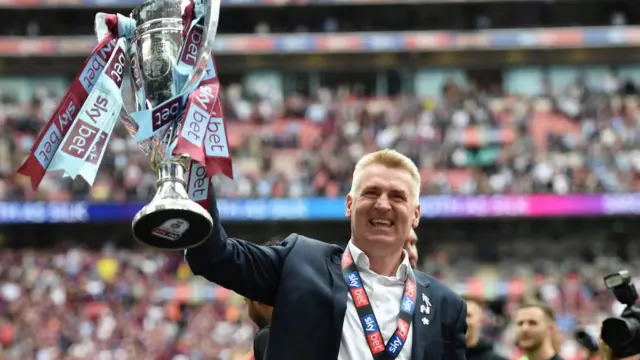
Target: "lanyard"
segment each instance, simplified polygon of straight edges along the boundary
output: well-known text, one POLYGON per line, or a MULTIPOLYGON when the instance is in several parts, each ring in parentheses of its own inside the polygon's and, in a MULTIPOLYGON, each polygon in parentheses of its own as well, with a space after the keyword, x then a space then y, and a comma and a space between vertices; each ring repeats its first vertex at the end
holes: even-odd
POLYGON ((377 320, 362 281, 361 277, 352 257, 351 251, 348 248, 344 253, 342 259, 342 271, 355 305, 368 344, 371 352, 375 360, 391 360, 396 359, 403 347, 406 341, 412 321, 412 316, 415 310, 416 296, 416 287, 415 276, 412 270, 409 270, 402 299, 397 322, 398 326, 393 335, 385 345, 377 320))

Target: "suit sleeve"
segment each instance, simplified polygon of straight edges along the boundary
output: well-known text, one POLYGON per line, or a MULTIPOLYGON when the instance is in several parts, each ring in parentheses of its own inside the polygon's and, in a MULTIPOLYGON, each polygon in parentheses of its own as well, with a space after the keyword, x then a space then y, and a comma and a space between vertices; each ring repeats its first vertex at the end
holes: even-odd
POLYGON ((274 304, 284 262, 298 235, 292 234, 279 246, 259 246, 243 240, 228 238, 220 222, 215 194, 212 194, 211 214, 214 221, 214 228, 211 236, 207 241, 200 245, 185 251, 185 258, 192 272, 196 275, 200 275, 212 282, 222 286, 246 297, 271 306, 274 304))
POLYGON ((467 309, 466 302, 458 297, 460 305, 460 309, 457 314, 457 318, 452 329, 451 340, 453 344, 452 352, 452 356, 447 359, 456 360, 466 360, 466 350, 467 350, 465 337, 467 329, 466 320, 467 313, 467 309))

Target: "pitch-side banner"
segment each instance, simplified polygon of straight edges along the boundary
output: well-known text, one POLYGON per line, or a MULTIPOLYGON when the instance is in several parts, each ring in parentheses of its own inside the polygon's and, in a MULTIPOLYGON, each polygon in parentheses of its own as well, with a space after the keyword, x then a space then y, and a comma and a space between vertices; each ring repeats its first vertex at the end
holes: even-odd
MULTIPOLYGON (((373 32, 320 34, 220 35, 216 37, 214 52, 218 55, 299 54, 404 52, 490 50, 555 49, 628 47, 640 45, 640 26, 620 27, 491 30, 472 32, 427 31, 423 32, 373 32)), ((46 37, 0 37, 0 57, 55 56, 79 57, 88 55, 96 44, 94 36, 62 36, 46 37)))
MULTIPOLYGON (((588 195, 515 195, 493 196, 425 196, 420 199, 423 218, 448 218, 557 217, 612 215, 629 215, 640 214, 640 193, 632 194, 588 195)), ((126 203, 122 204, 77 202, 65 203, 30 202, 0 202, 0 224, 33 223, 79 223, 102 222, 129 222, 145 203, 126 203)), ((254 221, 287 220, 301 221, 314 220, 344 220, 344 198, 304 198, 302 199, 220 199, 218 204, 222 220, 228 221, 254 221)))

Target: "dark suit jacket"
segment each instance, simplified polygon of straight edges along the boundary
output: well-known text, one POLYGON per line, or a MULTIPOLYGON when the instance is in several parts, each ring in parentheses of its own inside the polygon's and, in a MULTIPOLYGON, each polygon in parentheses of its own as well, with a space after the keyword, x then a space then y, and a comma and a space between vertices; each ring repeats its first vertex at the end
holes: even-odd
MULTIPOLYGON (((340 266, 343 248, 295 234, 288 236, 281 246, 259 246, 246 241, 228 238, 220 224, 215 199, 212 205, 212 214, 215 224, 212 237, 201 245, 186 251, 185 257, 193 273, 249 298, 274 307, 266 359, 273 360, 324 360, 337 359, 347 301, 347 288, 340 266)), ((417 290, 417 300, 413 320, 413 345, 411 351, 411 360, 465 360, 466 302, 439 281, 416 270, 417 290), (429 315, 421 311, 423 295, 429 298, 431 306, 429 315)))

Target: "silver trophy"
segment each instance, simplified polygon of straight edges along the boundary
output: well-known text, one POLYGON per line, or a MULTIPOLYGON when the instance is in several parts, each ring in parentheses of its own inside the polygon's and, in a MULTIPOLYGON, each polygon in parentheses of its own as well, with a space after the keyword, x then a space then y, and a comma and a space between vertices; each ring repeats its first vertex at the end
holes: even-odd
MULTIPOLYGON (((149 159, 152 169, 158 173, 157 192, 153 200, 136 214, 132 223, 133 236, 138 241, 152 247, 170 250, 186 249, 200 244, 205 241, 212 232, 213 222, 209 213, 200 205, 190 199, 187 192, 186 175, 191 160, 186 156, 167 156, 167 149, 171 143, 175 141, 179 126, 178 121, 174 121, 162 131, 140 144, 142 149, 149 159)), ((133 10, 130 17, 137 23, 129 47, 129 59, 132 84, 136 105, 136 111, 151 109, 179 95, 182 90, 175 87, 172 69, 178 61, 179 54, 183 41, 183 4, 178 0, 149 0, 133 10)), ((198 53, 198 61, 186 84, 197 84, 203 76, 204 65, 209 60, 216 31, 219 13, 219 0, 210 0, 205 9, 203 40, 198 53)), ((138 127, 124 107, 119 118, 131 134, 135 136, 138 127)))

